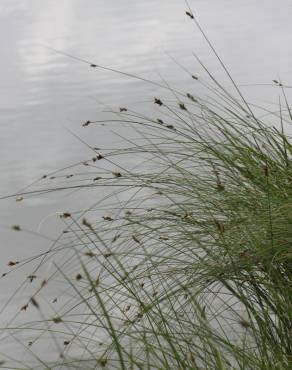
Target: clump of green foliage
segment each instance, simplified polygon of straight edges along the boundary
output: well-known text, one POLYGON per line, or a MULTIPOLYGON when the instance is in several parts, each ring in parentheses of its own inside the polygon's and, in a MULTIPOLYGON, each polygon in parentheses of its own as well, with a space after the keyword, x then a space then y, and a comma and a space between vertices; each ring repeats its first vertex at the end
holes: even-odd
MULTIPOLYGON (((132 127, 140 137, 134 142, 128 139, 128 147, 102 152, 92 147, 93 158, 81 164, 89 166, 86 181, 59 186, 61 191, 65 188, 103 190, 113 187, 113 191, 82 213, 64 212, 60 217, 67 227, 47 253, 38 256, 36 272, 51 260, 51 270, 23 309, 34 308, 41 316, 41 320, 32 320, 16 327, 9 326, 5 329, 23 345, 36 362, 24 368, 53 369, 161 369, 255 370, 259 369, 284 370, 292 367, 292 250, 292 144, 283 129, 292 119, 283 84, 276 82, 286 102, 274 116, 276 124, 272 126, 261 120, 236 87, 239 98, 234 97, 208 72, 212 85, 193 75, 193 83, 202 84, 211 91, 208 101, 192 94, 168 90, 176 99, 156 97, 153 101, 159 111, 160 118, 151 118, 121 107, 112 121, 121 121, 132 127), (38 341, 53 344, 50 359, 37 350, 38 341), (133 156, 144 159, 139 166, 130 168, 121 164, 133 161, 133 156)), ((94 131, 93 122, 87 121, 83 126, 94 131)), ((69 169, 63 171, 64 177, 72 181, 69 169)), ((55 190, 46 188, 39 191, 55 190)))

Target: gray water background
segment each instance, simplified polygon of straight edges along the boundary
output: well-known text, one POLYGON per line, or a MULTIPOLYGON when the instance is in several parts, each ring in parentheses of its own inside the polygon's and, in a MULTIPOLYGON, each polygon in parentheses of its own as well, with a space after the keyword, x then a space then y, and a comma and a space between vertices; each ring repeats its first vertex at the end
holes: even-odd
MULTIPOLYGON (((43 175, 60 168, 87 158, 88 150, 67 129, 81 136, 86 141, 95 146, 112 146, 117 139, 111 131, 103 128, 87 131, 80 126, 86 120, 105 118, 104 110, 127 106, 147 111, 155 95, 162 93, 159 89, 150 84, 99 69, 92 69, 87 65, 50 50, 48 46, 105 66, 114 68, 159 82, 167 81, 171 86, 199 94, 199 89, 185 72, 172 61, 171 56, 193 73, 200 76, 202 72, 192 55, 193 51, 198 54, 211 71, 228 86, 224 73, 199 31, 185 14, 186 6, 184 0, 61 0, 0 0, 0 43, 1 47, 0 70, 0 196, 14 193, 43 175)), ((276 110, 280 90, 270 82, 279 78, 287 84, 292 86, 292 2, 288 0, 194 0, 190 2, 196 16, 236 81, 249 100, 276 110)), ((46 249, 49 244, 27 233, 18 234, 9 230, 9 225, 20 224, 23 228, 52 234, 58 229, 54 215, 69 208, 80 208, 91 200, 59 194, 54 196, 36 196, 18 203, 12 198, 0 201, 1 247, 0 273, 7 271, 7 261, 25 257, 46 249)), ((0 282, 0 295, 2 303, 13 290, 13 282, 0 282)))

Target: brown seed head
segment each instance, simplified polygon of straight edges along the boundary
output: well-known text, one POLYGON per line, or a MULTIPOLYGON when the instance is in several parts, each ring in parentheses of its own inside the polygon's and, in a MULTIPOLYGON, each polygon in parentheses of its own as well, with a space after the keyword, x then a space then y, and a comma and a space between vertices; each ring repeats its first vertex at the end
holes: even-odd
POLYGON ((162 101, 158 98, 155 97, 154 99, 154 103, 160 106, 164 105, 163 104, 162 101))
POLYGON ((83 218, 82 222, 82 226, 83 225, 91 229, 93 229, 93 228, 90 222, 88 222, 86 218, 83 218))
POLYGON ((134 235, 132 235, 132 239, 137 243, 140 244, 140 240, 134 235))
POLYGON ((167 125, 165 126, 169 129, 175 130, 174 126, 172 125, 167 125))
POLYGON ((109 216, 103 216, 102 218, 106 221, 113 221, 113 218, 109 216))
POLYGON ((105 253, 104 252, 103 257, 107 259, 108 258, 112 256, 114 254, 110 252, 109 253, 105 253))
POLYGON ((116 171, 114 171, 112 172, 113 176, 117 178, 122 177, 121 173, 116 171))
POLYGON ((96 157, 97 160, 100 160, 104 158, 104 156, 102 154, 98 153, 96 157))
POLYGON ((251 326, 249 322, 243 319, 242 318, 239 322, 239 323, 243 328, 247 329, 251 326))
POLYGON ((184 103, 181 102, 178 104, 180 109, 183 110, 187 111, 187 109, 184 104, 184 103))
POLYGON ((35 274, 31 274, 27 276, 29 277, 28 278, 30 281, 31 282, 35 279, 36 279, 37 276, 35 274))
POLYGON ((12 230, 19 231, 21 231, 21 229, 20 225, 13 225, 11 226, 12 230))
POLYGON ((188 11, 185 12, 187 16, 188 16, 192 19, 194 19, 194 17, 192 13, 188 11))
POLYGON ((28 304, 26 304, 22 306, 20 310, 22 311, 26 311, 28 307, 28 304))
POLYGON ((71 216, 72 215, 68 212, 64 212, 61 216, 60 214, 60 218, 70 218, 71 216))
POLYGON ((8 264, 8 266, 12 266, 11 267, 16 265, 19 264, 19 261, 9 261, 8 264))
POLYGON ((198 101, 190 94, 188 92, 186 96, 191 100, 191 101, 196 102, 198 101))
POLYGON ((36 308, 39 309, 39 305, 37 301, 36 301, 34 297, 31 297, 30 300, 31 304, 36 308))
POLYGON ((62 318, 60 317, 56 317, 52 318, 53 323, 56 323, 57 324, 62 322, 62 318))
POLYGON ((91 257, 91 258, 95 256, 95 255, 92 251, 88 251, 83 254, 86 256, 91 257))

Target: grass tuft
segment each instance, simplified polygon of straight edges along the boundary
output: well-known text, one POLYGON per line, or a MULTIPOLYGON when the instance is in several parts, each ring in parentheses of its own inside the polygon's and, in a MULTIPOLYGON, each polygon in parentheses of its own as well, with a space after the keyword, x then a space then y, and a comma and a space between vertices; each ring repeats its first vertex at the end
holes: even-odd
MULTIPOLYGON (((4 339, 13 338, 13 343, 25 348, 22 369, 132 369, 285 370, 292 366, 292 196, 292 142, 283 129, 291 120, 291 113, 282 83, 273 80, 283 94, 286 106, 280 106, 278 118, 273 112, 274 126, 260 119, 260 109, 248 104, 219 58, 239 97, 234 97, 206 70, 209 81, 190 75, 209 89, 208 99, 190 94, 179 94, 166 86, 166 91, 175 97, 152 98, 161 118, 152 118, 121 107, 109 122, 125 122, 136 134, 135 140, 126 137, 121 148, 101 151, 88 145, 95 156, 55 173, 60 182, 55 188, 48 184, 52 174, 42 176, 40 188, 19 193, 17 200, 36 194, 69 190, 88 191, 113 189, 94 202, 90 209, 63 213, 58 216, 65 229, 46 252, 27 260, 8 262, 9 267, 21 268, 27 264, 36 266, 27 278, 31 288, 39 276, 45 275, 44 281, 31 292, 28 299, 4 330, 4 339), (28 315, 32 306, 37 309, 38 318, 31 317, 21 324, 13 326, 19 315, 28 315), (105 167, 96 166, 100 159, 105 167)), ((94 131, 96 124, 107 122, 87 121, 81 125, 94 131)), ((197 23, 193 13, 187 11, 186 15, 197 23)), ((13 360, 4 354, 5 366, 13 360)), ((12 230, 21 231, 20 225, 13 225, 12 230)), ((19 294, 22 285, 8 303, 19 294)), ((91 62, 90 67, 101 68, 91 62)))

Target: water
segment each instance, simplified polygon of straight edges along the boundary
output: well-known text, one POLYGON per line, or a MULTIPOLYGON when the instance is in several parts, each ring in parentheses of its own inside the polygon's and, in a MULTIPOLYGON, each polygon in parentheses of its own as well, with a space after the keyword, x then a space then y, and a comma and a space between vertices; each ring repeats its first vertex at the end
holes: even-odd
MULTIPOLYGON (((202 71, 196 63, 192 53, 196 52, 217 77, 223 79, 228 84, 216 59, 192 22, 185 14, 186 6, 183 0, 138 1, 132 0, 115 1, 109 0, 0 0, 0 38, 1 48, 0 71, 0 171, 1 175, 0 194, 6 195, 14 193, 44 174, 72 163, 86 159, 89 154, 88 149, 69 133, 68 128, 95 146, 112 146, 116 139, 109 130, 102 129, 86 131, 80 127, 84 121, 105 118, 104 110, 127 106, 146 111, 154 96, 161 93, 160 89, 150 84, 113 73, 91 68, 86 64, 54 52, 45 46, 60 50, 101 65, 114 68, 160 82, 164 79, 171 85, 198 93, 198 88, 185 72, 172 61, 169 54, 195 74, 202 75, 202 71)), ((272 102, 277 102, 279 90, 271 84, 272 79, 280 79, 292 86, 292 34, 291 30, 292 4, 290 0, 256 0, 198 0, 190 2, 201 24, 235 79, 249 99, 273 107, 272 102)), ((15 223, 34 231, 53 233, 56 227, 54 215, 72 205, 72 198, 61 194, 54 197, 35 197, 16 204, 15 199, 2 200, 0 204, 1 228, 1 254, 0 271, 7 271, 7 261, 25 257, 46 249, 50 243, 29 234, 12 232, 4 227, 15 223)), ((7 296, 7 285, 1 284, 0 293, 3 302, 7 296)), ((83 204, 85 199, 73 199, 77 208, 83 204)), ((13 280, 8 285, 12 290, 13 280)))
MULTIPOLYGON (((199 33, 184 13, 186 8, 184 1, 175 0, 159 1, 140 1, 89 0, 85 3, 81 0, 47 0, 40 2, 36 0, 1 0, 0 9, 2 51, 0 65, 1 86, 0 91, 0 123, 1 153, 0 157, 1 185, 1 194, 5 195, 17 190, 46 171, 79 159, 82 146, 64 129, 79 130, 81 121, 97 117, 104 104, 114 108, 120 105, 150 100, 155 92, 153 86, 114 74, 93 70, 86 65, 55 53, 42 46, 47 45, 100 64, 160 81, 159 73, 173 85, 190 86, 189 78, 170 59, 165 53, 170 54, 183 64, 197 72, 197 67, 191 54, 193 50, 200 55, 213 72, 220 76, 221 70, 199 33)), ((238 83, 247 84, 268 83, 279 76, 287 83, 291 82, 291 25, 292 5, 289 0, 280 0, 277 4, 273 1, 225 1, 219 3, 214 0, 193 1, 194 10, 207 33, 238 83)), ((270 98, 271 88, 265 96, 270 98)))

